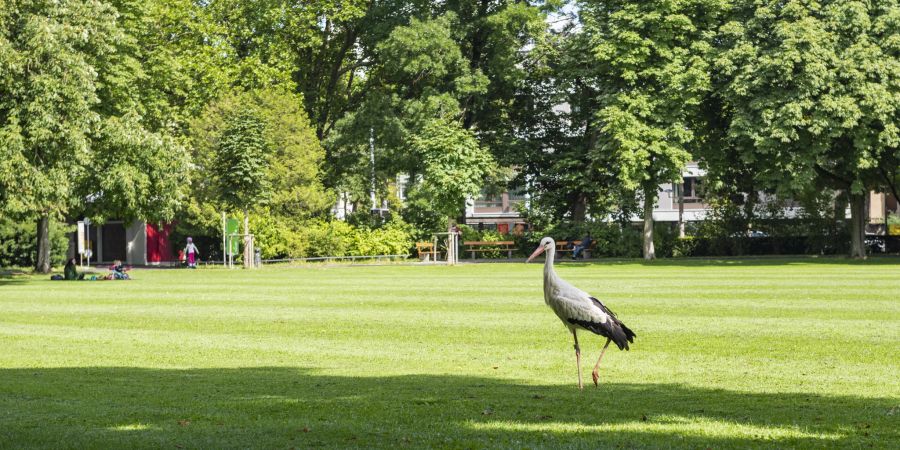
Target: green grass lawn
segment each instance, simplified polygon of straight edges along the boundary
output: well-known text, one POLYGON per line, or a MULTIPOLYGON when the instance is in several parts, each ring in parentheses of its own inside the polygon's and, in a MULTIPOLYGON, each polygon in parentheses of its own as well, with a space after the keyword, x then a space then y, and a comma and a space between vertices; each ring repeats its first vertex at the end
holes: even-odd
POLYGON ((309 268, 266 268, 259 270, 135 270, 131 282, 52 282, 42 277, 0 277, 0 448, 48 447, 61 448, 185 448, 448 447, 452 448, 775 447, 897 448, 900 444, 900 260, 763 259, 759 260, 628 262, 561 265, 560 275, 605 301, 638 336, 631 352, 610 351, 604 359, 599 389, 590 384, 590 369, 604 340, 581 333, 587 387, 577 390, 571 337, 542 300, 540 264, 484 264, 453 267, 405 266, 309 268))

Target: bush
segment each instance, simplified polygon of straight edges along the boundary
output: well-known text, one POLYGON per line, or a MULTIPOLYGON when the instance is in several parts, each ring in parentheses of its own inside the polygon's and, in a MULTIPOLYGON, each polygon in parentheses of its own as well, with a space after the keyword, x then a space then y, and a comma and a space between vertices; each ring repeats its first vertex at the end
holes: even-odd
POLYGON ((601 222, 586 222, 578 224, 566 223, 557 224, 539 233, 533 233, 533 246, 536 246, 541 237, 550 236, 559 242, 570 240, 581 240, 588 232, 596 242, 592 253, 592 257, 639 257, 641 252, 642 244, 641 232, 637 225, 627 224, 623 225, 617 222, 601 222))
POLYGON ((308 237, 302 231, 300 223, 280 217, 267 214, 252 214, 250 221, 251 231, 255 237, 255 244, 263 259, 289 258, 295 255, 306 255, 309 247, 308 237))
MULTIPOLYGON (((2 218, 0 222, 0 267, 18 266, 25 267, 32 267, 36 264, 37 246, 37 228, 36 221, 14 221, 8 218, 2 218)), ((51 262, 54 266, 63 265, 67 256, 69 241, 67 234, 73 232, 73 227, 62 222, 56 221, 50 221, 51 262)))
POLYGON ((727 198, 712 200, 710 213, 705 220, 697 224, 690 253, 680 256, 726 256, 788 254, 839 254, 848 252, 849 238, 847 221, 835 214, 833 205, 835 194, 827 190, 822 192, 802 194, 796 199, 802 207, 799 217, 787 217, 784 211, 785 201, 770 199, 762 205, 757 205, 750 213, 745 205, 738 205, 727 198))
POLYGON ((289 219, 260 214, 251 217, 251 229, 256 236, 257 244, 264 259, 345 256, 406 255, 414 245, 412 227, 396 217, 376 228, 363 225, 355 227, 346 222, 334 220, 330 221, 314 220, 316 221, 294 222, 289 219))
POLYGON ((888 214, 886 220, 886 224, 889 226, 900 226, 900 214, 888 214))
POLYGON ((686 236, 683 238, 676 238, 672 250, 672 257, 685 257, 694 255, 698 243, 697 239, 691 236, 686 236))
POLYGON ((337 220, 331 221, 318 221, 307 223, 302 232, 309 245, 309 251, 304 254, 294 256, 303 257, 346 256, 354 255, 352 251, 355 246, 356 238, 354 228, 349 224, 345 222, 337 220))

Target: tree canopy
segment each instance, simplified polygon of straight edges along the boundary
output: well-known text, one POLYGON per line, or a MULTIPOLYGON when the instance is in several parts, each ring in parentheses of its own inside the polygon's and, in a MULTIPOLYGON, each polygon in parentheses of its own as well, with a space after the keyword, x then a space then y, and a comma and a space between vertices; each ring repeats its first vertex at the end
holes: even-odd
POLYGON ((823 4, 773 1, 737 6, 729 22, 722 26, 720 36, 723 47, 715 61, 722 78, 721 99, 725 115, 729 117, 727 132, 743 163, 752 168, 758 185, 771 187, 790 195, 815 186, 830 186, 848 193, 852 203, 854 256, 865 256, 863 245, 864 196, 870 190, 887 190, 900 166, 900 25, 900 9, 897 2, 834 1, 823 4))
POLYGON ((171 218, 183 197, 184 191, 176 180, 186 179, 186 153, 184 148, 143 122, 137 103, 125 83, 119 83, 122 74, 133 74, 137 63, 123 44, 131 38, 115 8, 103 2, 74 0, 55 2, 23 0, 6 2, 0 12, 0 112, 0 189, 5 193, 1 207, 8 213, 39 220, 38 270, 49 271, 49 222, 51 218, 64 218, 79 212, 93 214, 101 220, 111 213, 120 217, 171 218))
MULTIPOLYGON (((721 0, 634 1, 388 0, 347 0, 242 2, 234 0, 0 0, 0 211, 10 217, 37 222, 48 247, 49 223, 84 215, 100 221, 112 218, 162 220, 180 216, 182 228, 216 230, 221 210, 256 205, 278 220, 299 222, 327 215, 338 194, 362 206, 373 187, 384 201, 393 201, 398 175, 408 180, 405 216, 426 226, 462 214, 465 200, 492 189, 524 189, 531 197, 529 217, 534 223, 644 218, 644 257, 654 257, 652 209, 662 183, 679 183, 686 162, 698 161, 708 172, 712 194, 733 198, 763 190, 786 198, 829 188, 851 204, 854 255, 863 256, 865 193, 873 190, 897 194, 900 168, 900 8, 896 0, 770 1, 744 3, 721 0)), ((48 268, 46 247, 38 244, 41 270, 48 268)))

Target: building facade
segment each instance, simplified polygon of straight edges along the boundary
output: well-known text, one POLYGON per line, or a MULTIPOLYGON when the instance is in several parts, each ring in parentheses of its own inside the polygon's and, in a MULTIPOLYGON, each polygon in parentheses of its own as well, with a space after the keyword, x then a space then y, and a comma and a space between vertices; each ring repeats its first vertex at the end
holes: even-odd
MULTIPOLYGON (((171 240, 174 225, 170 224, 159 225, 140 221, 135 221, 127 223, 121 220, 110 220, 101 225, 92 224, 87 227, 85 239, 87 240, 85 247, 91 249, 91 263, 106 264, 118 260, 130 265, 164 265, 173 264, 177 261, 175 257, 171 240)), ((77 234, 73 232, 70 236, 70 241, 68 254, 70 258, 78 258, 78 251, 77 234)))

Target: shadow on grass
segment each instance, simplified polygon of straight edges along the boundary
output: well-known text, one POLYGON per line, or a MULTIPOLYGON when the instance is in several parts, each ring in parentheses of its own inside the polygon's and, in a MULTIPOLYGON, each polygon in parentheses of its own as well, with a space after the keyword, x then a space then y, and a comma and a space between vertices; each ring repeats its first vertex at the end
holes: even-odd
POLYGON ((900 442, 898 400, 798 394, 761 394, 699 389, 677 384, 607 384, 580 392, 572 386, 533 386, 495 379, 457 376, 420 375, 356 378, 319 375, 301 368, 264 368, 167 370, 99 367, 95 368, 0 369, 0 447, 73 447, 77 448, 166 447, 186 448, 259 447, 265 448, 356 447, 451 447, 455 448, 542 447, 713 447, 889 447, 900 442))
POLYGON ((18 270, 0 269, 0 286, 7 285, 16 284, 20 284, 28 282, 29 278, 26 273, 18 270))

